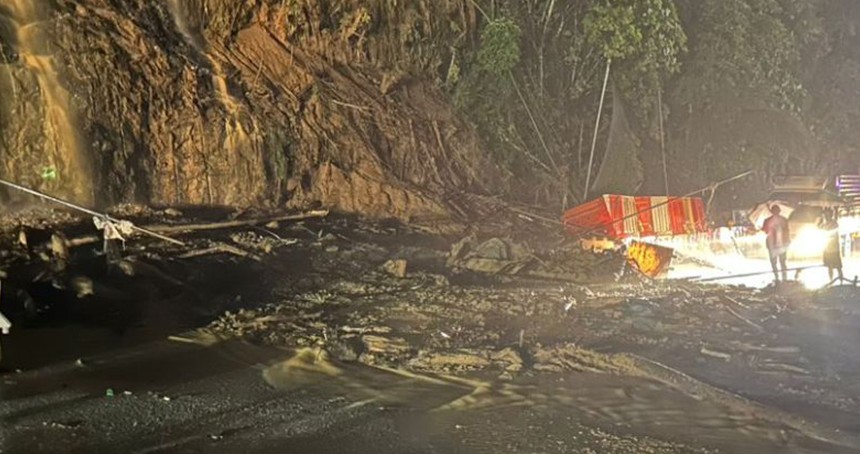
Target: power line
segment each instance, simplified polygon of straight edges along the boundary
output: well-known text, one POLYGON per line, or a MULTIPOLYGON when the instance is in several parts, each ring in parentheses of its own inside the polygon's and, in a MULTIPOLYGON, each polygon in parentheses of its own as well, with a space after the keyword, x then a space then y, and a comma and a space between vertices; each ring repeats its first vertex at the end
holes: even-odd
MULTIPOLYGON (((41 192, 15 183, 0 179, 0 183, 6 186, 35 196, 79 211, 93 216, 101 218, 113 223, 117 223, 121 221, 107 214, 98 212, 93 210, 73 203, 41 192)), ((131 224, 131 228, 137 231, 155 238, 160 239, 178 245, 184 246, 185 242, 171 238, 141 227, 131 224)))

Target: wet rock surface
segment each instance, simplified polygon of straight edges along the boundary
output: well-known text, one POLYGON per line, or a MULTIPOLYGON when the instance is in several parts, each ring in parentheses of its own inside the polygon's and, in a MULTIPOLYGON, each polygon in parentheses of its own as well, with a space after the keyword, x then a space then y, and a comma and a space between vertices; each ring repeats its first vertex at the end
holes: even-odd
MULTIPOLYGON (((155 1, 66 0, 46 1, 12 0, 0 5, 0 153, 0 177, 90 206, 132 202, 176 205, 285 206, 300 208, 321 205, 363 215, 407 219, 447 219, 459 212, 455 200, 462 191, 481 193, 502 189, 498 171, 490 162, 472 125, 458 117, 433 75, 450 54, 450 43, 463 40, 477 29, 477 10, 466 0, 438 3, 339 1, 335 4, 256 1, 175 0, 155 1)), ((0 188, 0 204, 16 207, 32 204, 30 199, 0 188)))

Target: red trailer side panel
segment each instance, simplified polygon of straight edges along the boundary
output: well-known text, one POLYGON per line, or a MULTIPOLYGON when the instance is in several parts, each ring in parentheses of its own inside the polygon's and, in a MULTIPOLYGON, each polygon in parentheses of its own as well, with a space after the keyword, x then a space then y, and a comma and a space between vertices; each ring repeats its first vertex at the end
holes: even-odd
POLYGON ((649 197, 636 197, 636 210, 639 214, 639 221, 641 228, 640 234, 643 236, 650 236, 655 235, 655 231, 653 218, 654 214, 654 210, 652 210, 653 198, 649 197))
POLYGON ((684 206, 685 202, 683 199, 671 199, 669 202, 669 208, 670 222, 671 234, 680 234, 685 232, 685 226, 687 218, 686 218, 684 206))
POLYGON ((658 196, 649 196, 637 197, 618 195, 605 195, 565 211, 563 218, 563 222, 568 233, 574 235, 590 232, 595 236, 605 236, 612 239, 647 236, 666 236, 688 234, 706 231, 707 226, 704 203, 700 198, 670 198, 658 196))
POLYGON ((609 213, 603 197, 600 197, 574 207, 566 211, 563 216, 563 221, 566 231, 571 235, 577 235, 593 229, 595 236, 611 236, 612 232, 608 230, 611 221, 609 213))
POLYGON ((615 195, 607 195, 603 197, 607 202, 609 208, 610 222, 610 226, 608 230, 612 232, 611 238, 623 238, 629 235, 627 231, 626 233, 624 222, 619 220, 624 218, 625 214, 624 213, 623 196, 615 195))

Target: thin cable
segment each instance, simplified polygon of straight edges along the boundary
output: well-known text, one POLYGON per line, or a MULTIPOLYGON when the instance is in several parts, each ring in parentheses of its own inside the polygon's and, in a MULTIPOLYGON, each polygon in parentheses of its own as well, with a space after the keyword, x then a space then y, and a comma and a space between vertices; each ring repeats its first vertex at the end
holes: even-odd
MULTIPOLYGON (((82 212, 94 216, 102 218, 114 223, 121 221, 107 214, 98 212, 93 210, 41 192, 1 179, 0 184, 4 185, 35 196, 82 212)), ((133 229, 150 236, 179 245, 184 246, 185 242, 171 238, 132 224, 133 229)))

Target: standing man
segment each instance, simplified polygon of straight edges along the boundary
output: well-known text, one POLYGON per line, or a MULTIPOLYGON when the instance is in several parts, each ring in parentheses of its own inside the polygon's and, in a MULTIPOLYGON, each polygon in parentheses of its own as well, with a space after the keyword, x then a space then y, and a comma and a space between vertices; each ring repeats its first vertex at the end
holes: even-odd
POLYGON ((762 229, 767 235, 766 243, 772 268, 776 282, 779 282, 779 277, 777 263, 778 260, 782 270, 782 280, 787 281, 787 253, 790 242, 790 235, 788 221, 786 218, 780 215, 781 210, 779 206, 775 204, 769 208, 773 215, 766 219, 763 225, 762 229))

